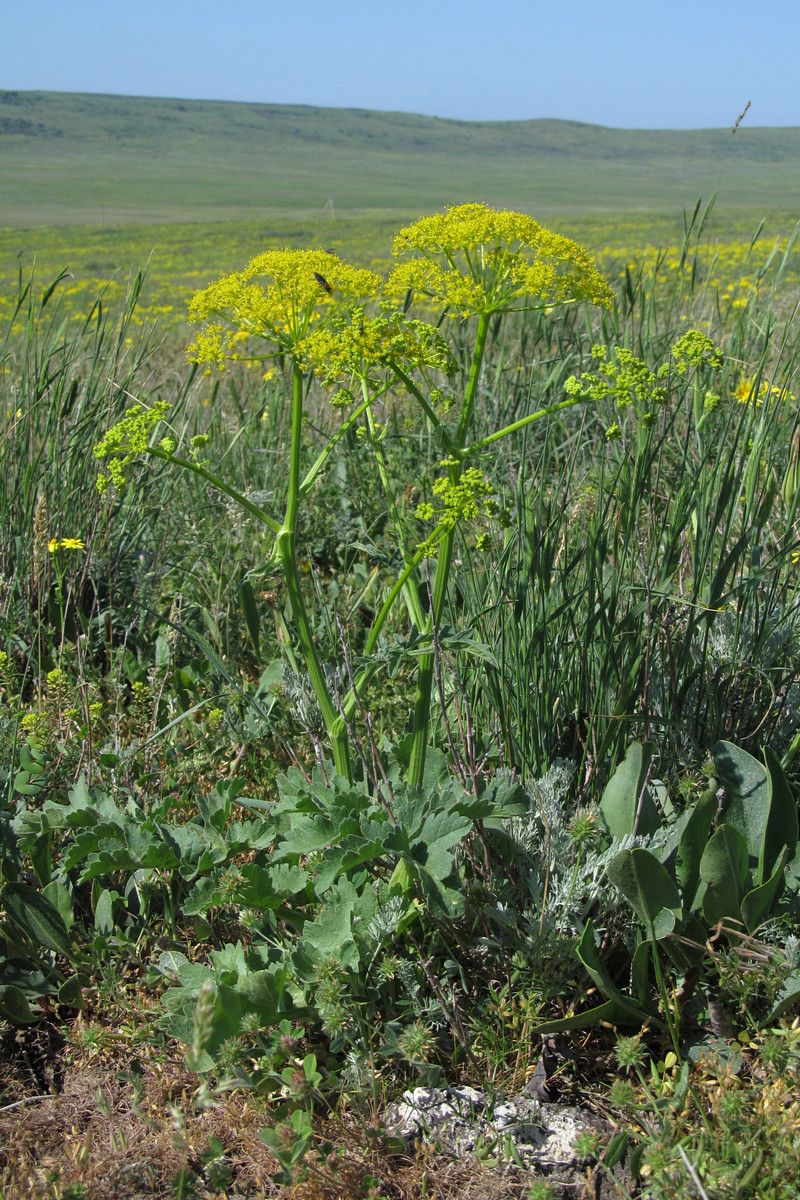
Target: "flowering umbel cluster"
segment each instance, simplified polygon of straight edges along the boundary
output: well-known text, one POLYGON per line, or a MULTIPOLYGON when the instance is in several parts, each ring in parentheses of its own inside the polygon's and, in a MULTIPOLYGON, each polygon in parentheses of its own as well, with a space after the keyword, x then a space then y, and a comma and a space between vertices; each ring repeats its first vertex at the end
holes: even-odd
POLYGON ((326 386, 351 386, 355 381, 377 386, 381 373, 394 364, 406 370, 414 368, 425 373, 436 372, 451 378, 456 374, 457 367, 447 342, 437 329, 424 322, 406 318, 402 313, 383 312, 376 317, 368 317, 360 307, 351 313, 334 317, 325 326, 317 325, 297 346, 296 355, 304 369, 313 370, 317 378, 326 386))
POLYGON ((165 401, 156 401, 150 407, 138 402, 129 410, 125 417, 109 430, 94 448, 95 457, 99 460, 106 460, 105 467, 107 474, 99 473, 97 482, 98 490, 103 494, 110 480, 119 491, 125 486, 128 467, 138 457, 146 452, 152 431, 164 418, 171 405, 165 401))
POLYGON ((596 373, 586 372, 579 377, 572 376, 565 381, 565 390, 569 396, 581 396, 598 402, 608 398, 614 401, 618 410, 634 405, 642 413, 647 414, 667 399, 667 390, 662 381, 668 370, 666 363, 655 373, 626 347, 615 347, 612 355, 604 345, 594 345, 592 349, 592 356, 597 364, 596 373))
POLYGON ((527 309, 582 300, 610 308, 613 292, 591 262, 589 255, 576 242, 552 232, 524 214, 510 211, 497 211, 477 202, 450 208, 446 213, 426 217, 400 231, 392 249, 396 258, 414 255, 409 261, 398 264, 387 283, 387 291, 394 296, 412 292, 448 307, 454 317, 527 309))
POLYGON ((207 322, 188 351, 193 361, 223 364, 226 360, 265 358, 294 349, 314 326, 345 306, 354 306, 377 294, 381 280, 372 271, 352 267, 334 254, 319 250, 273 250, 257 255, 242 271, 224 277, 195 295, 189 304, 189 318, 195 322, 207 322), (264 352, 263 342, 273 348, 264 352))
MULTIPOLYGON (((437 524, 427 539, 417 547, 427 558, 435 554, 438 542, 460 522, 472 524, 482 518, 503 520, 505 514, 495 499, 495 489, 478 468, 466 467, 456 481, 445 475, 434 482, 432 490, 437 503, 423 503, 417 507, 416 514, 418 519, 427 521, 436 520, 437 524)), ((456 465, 456 460, 443 460, 442 466, 450 467, 456 465)))

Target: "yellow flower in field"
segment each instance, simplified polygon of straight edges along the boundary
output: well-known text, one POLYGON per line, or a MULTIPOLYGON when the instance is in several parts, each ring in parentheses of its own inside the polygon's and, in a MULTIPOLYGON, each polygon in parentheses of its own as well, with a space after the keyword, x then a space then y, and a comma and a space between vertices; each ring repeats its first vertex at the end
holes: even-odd
POLYGON ((395 258, 414 253, 412 260, 397 265, 385 288, 390 295, 399 296, 411 291, 450 308, 454 317, 550 306, 580 299, 611 308, 612 291, 578 243, 548 230, 523 213, 493 210, 479 202, 453 207, 444 213, 426 217, 400 231, 392 246, 395 258))
POLYGON ((762 407, 765 401, 783 399, 790 401, 796 400, 796 396, 784 388, 766 381, 762 381, 756 394, 756 382, 754 376, 740 378, 734 392, 734 397, 741 404, 753 403, 758 408, 762 407))
POLYGON ((47 545, 48 552, 52 554, 58 549, 71 550, 81 550, 85 548, 85 544, 82 540, 73 538, 66 538, 60 540, 54 538, 49 541, 47 545))
POLYGON ((265 341, 280 350, 290 350, 307 334, 314 323, 377 293, 381 281, 373 272, 352 267, 333 254, 312 250, 266 251, 252 259, 242 272, 226 276, 196 294, 188 305, 190 321, 207 323, 188 350, 192 361, 221 363, 226 359, 269 356, 262 353, 250 354, 239 343, 255 340, 265 341))
POLYGON ((59 548, 59 540, 54 538, 49 541, 47 545, 48 552, 52 554, 59 548))

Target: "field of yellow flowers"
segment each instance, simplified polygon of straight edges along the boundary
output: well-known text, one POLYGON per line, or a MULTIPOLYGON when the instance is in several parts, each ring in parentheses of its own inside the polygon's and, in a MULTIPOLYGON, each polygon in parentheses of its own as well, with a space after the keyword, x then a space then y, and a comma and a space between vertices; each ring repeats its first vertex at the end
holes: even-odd
MULTIPOLYGON (((258 250, 291 246, 331 248, 354 264, 380 272, 389 265, 391 238, 399 220, 377 216, 331 217, 322 215, 298 220, 104 227, 96 226, 0 230, 0 320, 4 325, 16 302, 20 278, 26 282, 33 267, 43 288, 62 270, 69 274, 62 296, 63 310, 76 317, 90 319, 100 298, 105 308, 121 302, 137 270, 145 269, 145 280, 133 323, 164 333, 184 331, 188 299, 209 280, 231 271, 258 250)), ((697 250, 692 256, 681 253, 687 217, 627 214, 553 220, 553 224, 588 248, 600 269, 610 279, 650 279, 653 287, 680 280, 689 288, 703 287, 710 307, 722 321, 729 310, 744 307, 752 290, 768 288, 791 244, 792 220, 788 214, 773 213, 765 223, 752 211, 714 212, 696 242, 697 250)), ((784 265, 784 284, 800 277, 800 259, 790 254, 790 261, 784 265)))

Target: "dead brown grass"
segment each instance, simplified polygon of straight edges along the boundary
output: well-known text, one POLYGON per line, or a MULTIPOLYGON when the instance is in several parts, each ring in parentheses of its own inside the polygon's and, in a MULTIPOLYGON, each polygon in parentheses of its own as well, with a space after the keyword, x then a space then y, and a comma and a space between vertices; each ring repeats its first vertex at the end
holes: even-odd
POLYGON ((321 1157, 312 1176, 288 1189, 272 1181, 278 1166, 258 1133, 273 1121, 263 1099, 238 1090, 222 1094, 214 1108, 198 1107, 198 1078, 187 1071, 177 1053, 169 1057, 145 1040, 132 1044, 107 1027, 104 1038, 87 1038, 79 1020, 63 1032, 52 1018, 48 1026, 4 1035, 0 1065, 0 1200, 132 1200, 236 1198, 302 1200, 419 1200, 521 1200, 532 1180, 519 1173, 504 1175, 473 1162, 453 1162, 428 1149, 400 1147, 363 1114, 348 1112, 319 1120, 320 1139, 337 1147, 327 1162, 321 1157), (212 1151, 212 1138, 222 1146, 230 1181, 215 1188, 203 1159, 212 1151))

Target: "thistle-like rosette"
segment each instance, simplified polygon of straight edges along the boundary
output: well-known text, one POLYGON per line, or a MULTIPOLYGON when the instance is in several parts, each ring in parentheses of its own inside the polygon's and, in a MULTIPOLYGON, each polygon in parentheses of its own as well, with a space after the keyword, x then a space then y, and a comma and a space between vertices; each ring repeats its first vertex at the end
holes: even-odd
POLYGON ((400 231, 392 251, 398 259, 413 255, 409 261, 398 263, 386 285, 387 294, 398 296, 410 291, 448 308, 454 317, 520 310, 582 300, 609 308, 614 295, 585 250, 573 241, 545 228, 523 213, 493 210, 482 204, 474 203, 453 207, 443 214, 426 217, 400 231))
POLYGON ((334 254, 315 250, 266 251, 252 259, 242 272, 226 276, 194 295, 189 305, 189 320, 206 323, 189 349, 191 360, 223 365, 226 360, 268 358, 276 353, 291 352, 317 322, 325 323, 335 314, 353 307, 376 295, 381 281, 374 272, 349 266, 334 254), (264 341, 273 348, 265 352, 264 341))

